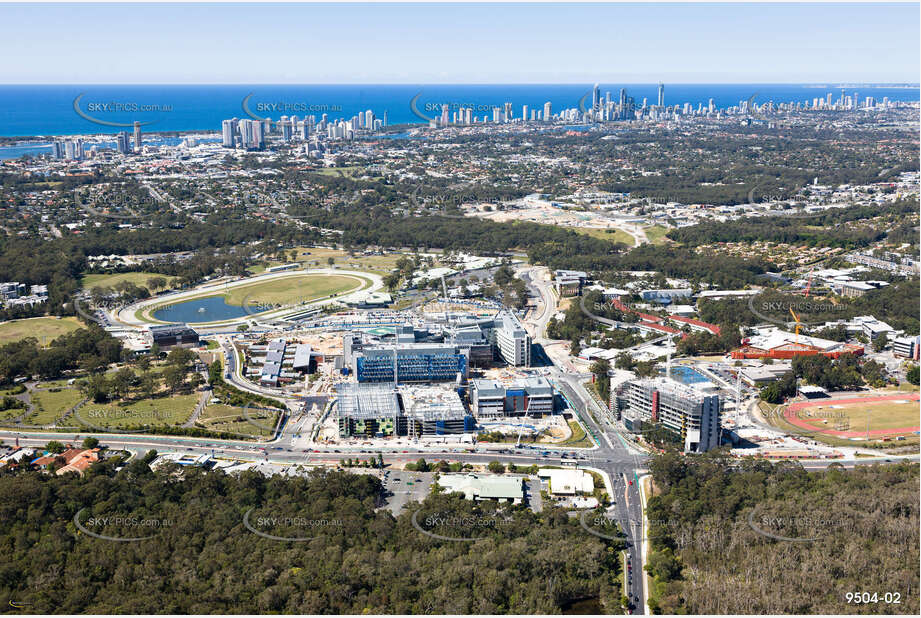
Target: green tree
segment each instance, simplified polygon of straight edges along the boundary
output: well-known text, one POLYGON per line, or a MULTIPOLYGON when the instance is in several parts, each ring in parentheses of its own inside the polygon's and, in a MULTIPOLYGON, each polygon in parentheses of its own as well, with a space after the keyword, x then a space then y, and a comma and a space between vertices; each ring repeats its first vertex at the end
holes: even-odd
POLYGON ((608 373, 611 369, 609 361, 602 359, 598 359, 590 367, 590 371, 595 377, 595 386, 598 393, 604 402, 609 401, 610 395, 610 379, 608 373))
POLYGON ((162 373, 164 383, 171 393, 174 393, 182 389, 185 383, 186 370, 182 367, 174 365, 171 365, 166 367, 162 373))
POLYGON ((65 445, 58 441, 53 440, 46 443, 45 450, 49 452, 54 454, 58 454, 63 453, 66 449, 65 445))

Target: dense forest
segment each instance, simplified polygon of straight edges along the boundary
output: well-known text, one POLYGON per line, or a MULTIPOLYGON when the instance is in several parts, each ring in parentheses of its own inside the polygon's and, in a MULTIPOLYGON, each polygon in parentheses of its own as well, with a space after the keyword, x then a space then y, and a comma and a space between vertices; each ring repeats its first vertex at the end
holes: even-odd
POLYGON ((735 462, 718 455, 690 459, 668 452, 650 462, 657 493, 648 502, 650 554, 647 570, 656 578, 650 605, 657 613, 734 614, 824 614, 889 613, 918 615, 919 607, 919 473, 917 464, 862 466, 849 470, 833 464, 827 471, 807 472, 797 463, 756 461, 735 462), (879 592, 879 602, 868 605, 847 603, 848 592, 879 592), (882 601, 886 592, 899 594, 899 605, 882 601))
POLYGON ((26 605, 30 613, 282 613, 305 614, 341 613, 408 614, 431 613, 533 614, 554 613, 581 599, 598 599, 606 608, 619 608, 618 543, 588 534, 562 510, 550 508, 537 515, 525 507, 509 507, 501 513, 487 503, 474 504, 455 495, 432 494, 420 508, 417 524, 449 536, 473 535, 481 540, 459 542, 434 539, 415 529, 410 509, 395 517, 380 507, 382 485, 375 476, 316 470, 303 478, 265 477, 252 471, 235 476, 189 469, 177 477, 171 468, 152 473, 143 459, 136 459, 116 473, 113 461, 95 464, 84 478, 27 472, 0 476, 0 595, 26 605), (76 514, 85 529, 107 536, 150 539, 133 542, 106 541, 83 533, 73 522, 76 514), (304 542, 279 541, 254 533, 253 529, 276 537, 312 539, 304 542), (461 534, 449 525, 460 520, 473 526, 461 534), (104 519, 122 516, 121 523, 104 519))

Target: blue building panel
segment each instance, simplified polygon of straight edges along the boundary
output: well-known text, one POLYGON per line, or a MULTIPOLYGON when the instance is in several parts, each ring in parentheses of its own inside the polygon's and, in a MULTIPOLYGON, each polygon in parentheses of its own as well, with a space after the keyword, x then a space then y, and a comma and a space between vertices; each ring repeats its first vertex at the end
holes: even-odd
MULTIPOLYGON (((467 375, 467 357, 463 354, 436 355, 428 354, 402 355, 398 357, 398 372, 399 382, 451 381, 455 379, 458 373, 467 375)), ((360 357, 356 359, 356 375, 358 382, 380 382, 393 381, 393 357, 379 356, 381 357, 360 357)))

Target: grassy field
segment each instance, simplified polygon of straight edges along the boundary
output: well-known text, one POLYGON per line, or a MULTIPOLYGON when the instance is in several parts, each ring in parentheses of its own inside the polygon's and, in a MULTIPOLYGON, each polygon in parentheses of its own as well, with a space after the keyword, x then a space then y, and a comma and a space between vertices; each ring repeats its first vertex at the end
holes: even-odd
POLYGON ((35 388, 42 389, 63 388, 67 388, 71 385, 68 385, 68 378, 58 380, 38 382, 35 386, 35 388))
POLYGON ((395 253, 390 254, 365 256, 357 255, 351 257, 343 250, 324 248, 304 247, 298 249, 297 261, 306 263, 309 267, 329 267, 328 260, 331 256, 334 261, 334 266, 340 268, 348 268, 383 274, 388 274, 395 268, 396 262, 404 255, 395 253))
POLYGON ((248 416, 255 422, 249 422, 244 414, 243 408, 221 404, 207 405, 197 420, 197 425, 210 430, 262 437, 269 437, 278 419, 278 413, 274 411, 269 411, 254 409, 248 410, 248 416))
POLYGON ((69 419, 75 424, 81 424, 116 429, 124 429, 144 426, 159 427, 179 425, 187 420, 194 410, 199 395, 194 393, 187 395, 179 395, 168 397, 145 399, 126 405, 104 404, 85 404, 78 412, 79 418, 75 415, 69 419))
POLYGON ((590 448, 595 445, 588 436, 580 424, 575 421, 571 420, 567 422, 572 432, 572 436, 566 440, 560 443, 557 443, 558 446, 562 446, 574 448, 590 448))
POLYGON ((154 277, 161 277, 171 284, 177 277, 162 275, 157 273, 141 272, 129 272, 127 273, 103 274, 91 274, 84 276, 81 280, 81 287, 85 289, 91 289, 95 287, 112 288, 116 285, 122 282, 129 282, 140 287, 147 287, 147 280, 154 277))
MULTIPOLYGON (((864 404, 841 405, 833 407, 829 406, 821 406, 811 407, 800 411, 800 415, 818 430, 833 430, 840 422, 848 427, 847 431, 866 431, 869 416, 869 431, 899 430, 908 427, 918 427, 918 401, 905 400, 904 404, 893 401, 864 404), (815 416, 817 420, 811 423, 806 414, 815 416), (829 421, 825 424, 820 420, 824 415, 829 421)), ((892 435, 898 435, 899 431, 893 431, 892 435)))
POLYGON ((232 288, 225 295, 227 304, 242 306, 245 302, 250 305, 258 303, 273 304, 287 304, 301 301, 305 302, 353 290, 359 287, 363 284, 352 277, 333 275, 305 275, 301 277, 288 277, 232 288))
POLYGON ((869 441, 829 435, 821 432, 840 430, 855 432, 865 432, 867 428, 867 413, 870 413, 870 431, 896 429, 918 426, 918 401, 911 401, 901 404, 890 401, 866 404, 844 405, 834 408, 820 404, 816 407, 799 410, 798 414, 814 428, 809 430, 791 423, 780 414, 771 412, 776 406, 759 401, 759 407, 765 419, 770 423, 789 433, 798 434, 832 446, 871 447, 881 445, 880 439, 893 437, 899 435, 905 435, 908 439, 895 442, 887 442, 892 447, 905 447, 919 443, 918 435, 895 431, 891 433, 871 435, 869 441), (824 417, 828 423, 821 422, 824 417))
POLYGON ((39 391, 34 391, 31 398, 34 405, 33 413, 24 419, 25 424, 38 425, 45 425, 53 423, 69 410, 83 399, 83 395, 75 388, 67 388, 54 391, 49 390, 39 391))
MULTIPOLYGON (((302 264, 308 268, 327 268, 331 267, 369 272, 382 275, 389 274, 396 266, 396 262, 405 254, 397 253, 363 256, 357 254, 351 257, 343 250, 320 247, 299 247, 292 250, 297 252, 295 261, 302 264), (328 258, 333 258, 333 266, 328 263, 328 258)), ((259 266, 250 267, 248 271, 254 274, 259 274, 265 272, 266 266, 259 266)), ((288 261, 270 260, 267 266, 277 266, 288 261)))
POLYGON ((596 228, 571 228, 579 233, 587 235, 598 239, 610 241, 632 247, 635 241, 633 236, 621 230, 613 228, 604 229, 596 228))
POLYGON ((59 336, 85 327, 74 317, 55 318, 51 317, 39 317, 16 320, 0 323, 0 345, 20 340, 29 337, 36 337, 41 345, 46 345, 59 336))
POLYGON ((649 227, 645 228, 645 233, 651 244, 656 245, 665 244, 668 240, 665 236, 670 229, 660 225, 654 225, 649 227))

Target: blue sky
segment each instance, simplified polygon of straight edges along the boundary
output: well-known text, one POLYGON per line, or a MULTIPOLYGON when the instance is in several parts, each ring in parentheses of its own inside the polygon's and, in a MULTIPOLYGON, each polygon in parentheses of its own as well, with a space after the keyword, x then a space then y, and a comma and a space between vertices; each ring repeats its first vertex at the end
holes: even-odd
POLYGON ((95 4, 0 5, 0 83, 572 83, 577 82, 790 83, 824 81, 919 82, 919 4, 818 4, 277 4, 95 4))

